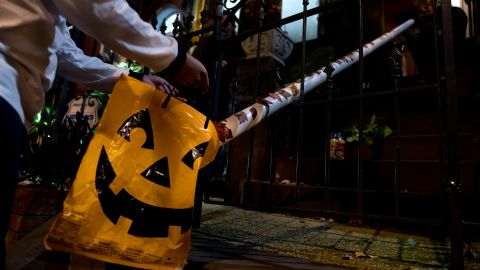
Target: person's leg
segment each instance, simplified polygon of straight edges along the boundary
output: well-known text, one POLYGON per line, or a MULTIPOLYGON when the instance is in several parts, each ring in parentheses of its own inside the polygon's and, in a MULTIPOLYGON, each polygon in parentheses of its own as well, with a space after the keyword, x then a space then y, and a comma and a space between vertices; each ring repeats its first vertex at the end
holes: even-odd
POLYGON ((0 171, 0 239, 2 239, 2 243, 0 245, 0 269, 5 269, 5 241, 4 241, 7 231, 10 213, 14 198, 15 189, 18 181, 19 164, 21 151, 25 130, 23 123, 15 110, 4 100, 0 96, 0 171))

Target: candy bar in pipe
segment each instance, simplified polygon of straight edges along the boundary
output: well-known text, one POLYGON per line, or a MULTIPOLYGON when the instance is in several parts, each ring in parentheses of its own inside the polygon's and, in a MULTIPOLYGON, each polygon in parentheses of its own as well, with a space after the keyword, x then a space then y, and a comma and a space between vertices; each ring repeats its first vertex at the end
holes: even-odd
MULTIPOLYGON (((292 103, 298 101, 300 97, 301 82, 295 82, 287 85, 283 88, 269 95, 252 105, 232 115, 221 121, 215 123, 216 128, 221 142, 226 143, 236 137, 253 127, 272 114, 292 103)), ((362 47, 364 56, 368 55, 391 40, 414 24, 414 20, 410 19, 389 32, 388 32, 366 44, 362 47)), ((359 51, 358 49, 338 59, 331 64, 333 71, 331 75, 334 76, 353 64, 359 60, 359 51)), ((304 94, 305 94, 316 88, 327 80, 327 74, 324 72, 325 66, 312 74, 304 77, 304 94)))

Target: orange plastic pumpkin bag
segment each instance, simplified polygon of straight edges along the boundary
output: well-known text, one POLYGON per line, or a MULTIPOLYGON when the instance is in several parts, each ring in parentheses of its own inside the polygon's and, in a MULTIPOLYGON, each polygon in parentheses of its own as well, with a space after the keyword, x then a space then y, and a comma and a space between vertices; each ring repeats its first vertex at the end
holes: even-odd
POLYGON ((69 252, 108 262, 148 269, 161 269, 184 268, 191 244, 191 229, 196 181, 199 169, 213 161, 220 145, 214 125, 208 118, 183 102, 130 77, 122 76, 117 83, 94 136, 83 159, 72 187, 64 203, 63 211, 57 218, 45 238, 45 245, 47 249, 69 252))

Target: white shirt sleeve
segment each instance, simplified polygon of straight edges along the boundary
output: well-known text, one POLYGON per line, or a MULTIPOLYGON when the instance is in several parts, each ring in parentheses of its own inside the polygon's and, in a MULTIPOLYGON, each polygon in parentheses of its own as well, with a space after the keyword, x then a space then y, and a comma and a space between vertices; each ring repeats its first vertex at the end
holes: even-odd
POLYGON ((178 52, 178 45, 175 39, 163 35, 159 32, 156 32, 152 26, 141 19, 134 9, 132 9, 125 0, 52 0, 59 12, 70 22, 87 34, 102 42, 105 46, 126 57, 136 60, 145 65, 158 72, 166 68, 175 58, 178 52))
POLYGON ((58 48, 56 52, 58 61, 57 74, 66 79, 73 82, 85 85, 92 89, 110 92, 121 73, 128 73, 128 70, 119 68, 109 64, 105 63, 98 58, 85 55, 81 49, 79 49, 71 38, 65 20, 61 19, 56 25, 55 42, 59 42, 55 45, 58 48))

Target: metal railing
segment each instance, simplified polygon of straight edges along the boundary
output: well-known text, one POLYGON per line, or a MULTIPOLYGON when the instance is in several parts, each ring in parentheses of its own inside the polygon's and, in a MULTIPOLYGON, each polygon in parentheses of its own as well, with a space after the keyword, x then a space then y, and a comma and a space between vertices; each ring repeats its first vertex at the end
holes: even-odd
MULTIPOLYGON (((241 23, 241 18, 236 18, 235 13, 247 2, 242 0, 232 8, 226 9, 223 1, 218 1, 215 15, 206 10, 202 12, 203 29, 195 32, 177 31, 177 39, 189 42, 193 36, 199 36, 200 58, 211 51, 201 46, 207 33, 213 38, 215 56, 210 69, 212 84, 210 100, 212 119, 234 111, 219 111, 218 107, 220 91, 230 91, 232 105, 255 103, 262 89, 261 50, 262 35, 267 31, 302 19, 302 41, 294 47, 299 58, 291 59, 286 65, 300 65, 301 99, 267 121, 265 125, 252 130, 244 137, 225 146, 221 161, 214 163, 199 181, 199 192, 197 196, 197 207, 203 199, 209 203, 229 204, 252 208, 309 213, 345 219, 416 224, 441 227, 451 240, 451 268, 463 270, 463 242, 467 237, 461 233, 464 226, 479 226, 476 221, 464 220, 462 212, 462 176, 467 174, 462 167, 462 163, 475 162, 474 158, 462 160, 459 145, 459 119, 451 6, 450 1, 442 0, 440 9, 433 7, 433 33, 431 43, 434 53, 433 72, 427 76, 404 76, 400 67, 405 58, 404 44, 408 47, 408 38, 390 46, 375 55, 377 62, 363 57, 365 29, 364 15, 366 8, 362 0, 354 2, 336 1, 308 9, 309 1, 303 1, 303 11, 293 16, 265 24, 265 1, 258 1, 259 26, 225 38, 221 35, 222 27, 230 22, 241 23), (307 17, 325 14, 352 14, 344 11, 351 9, 356 16, 337 19, 350 21, 350 26, 356 25, 356 35, 349 37, 359 50, 359 63, 347 74, 337 78, 328 77, 328 83, 309 96, 303 96, 304 78, 311 60, 308 55, 313 43, 328 47, 335 53, 329 56, 332 60, 341 49, 331 48, 343 41, 306 41, 307 17), (254 89, 246 93, 238 90, 239 78, 233 77, 228 89, 221 89, 222 50, 253 35, 257 37, 254 79, 254 89), (370 158, 365 155, 367 130, 372 112, 383 121, 389 121, 393 134, 388 138, 389 158, 370 158), (359 132, 358 142, 347 145, 351 152, 343 161, 330 158, 330 133, 346 126, 351 120, 356 120, 359 132), (405 118, 412 119, 417 116, 426 118, 420 126, 430 125, 427 132, 405 133, 405 118), (421 139, 427 139, 435 153, 428 158, 411 158, 416 154, 408 152, 422 147, 421 139), (426 184, 408 182, 408 176, 423 174, 426 184), (373 75, 371 63, 389 63, 389 73, 375 67, 373 75), (294 179, 278 178, 277 174, 288 167, 294 179), (207 26, 207 18, 213 18, 214 24, 207 26), (280 118, 290 118, 288 122, 280 118), (247 151, 236 152, 243 148, 247 151)), ((328 35, 319 33, 319 40, 328 35)), ((472 192, 475 202, 479 198, 472 192)), ((338 22, 338 28, 345 28, 338 22)), ((238 58, 234 61, 246 61, 238 58)))

